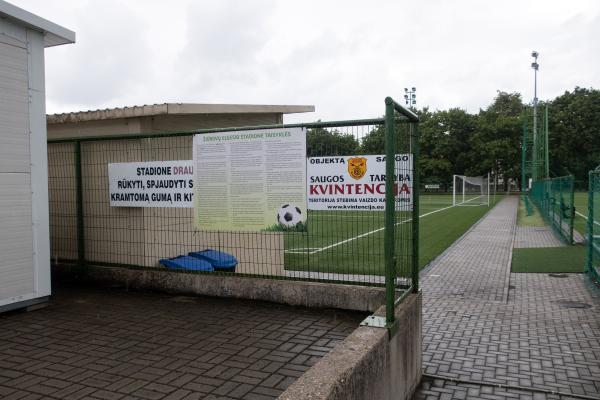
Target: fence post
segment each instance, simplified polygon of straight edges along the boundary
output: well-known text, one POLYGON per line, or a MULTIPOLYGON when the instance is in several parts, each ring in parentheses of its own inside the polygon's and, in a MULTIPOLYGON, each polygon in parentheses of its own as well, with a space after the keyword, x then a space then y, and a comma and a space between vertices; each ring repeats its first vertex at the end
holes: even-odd
POLYGON ((594 230, 594 204, 593 206, 594 198, 594 175, 593 170, 588 172, 588 208, 587 231, 587 255, 586 266, 585 271, 591 274, 592 270, 592 266, 594 230))
POLYGON ((78 139, 75 143, 75 168, 76 190, 76 216, 77 238, 77 263, 79 268, 85 267, 85 249, 84 226, 83 196, 82 187, 82 176, 81 153, 81 143, 78 139))
MULTIPOLYGON (((419 135, 419 128, 418 124, 410 125, 413 132, 411 136, 412 143, 411 146, 412 151, 413 175, 413 189, 412 198, 413 202, 412 219, 412 271, 412 280, 413 292, 417 293, 419 289, 419 218, 420 174, 419 160, 420 158, 419 135)), ((489 200, 489 189, 488 191, 488 202, 489 200)))
POLYGON ((570 219, 569 234, 570 244, 573 244, 573 234, 575 215, 574 191, 574 176, 571 175, 569 180, 570 184, 569 186, 570 194, 570 214, 571 218, 570 219))
POLYGON ((526 173, 526 164, 527 142, 527 133, 525 121, 525 118, 523 118, 523 134, 522 138, 521 171, 521 193, 522 195, 527 192, 526 173))
POLYGON ((563 194, 563 190, 562 179, 559 178, 558 183, 558 192, 560 197, 559 208, 559 230, 563 236, 564 237, 563 223, 563 219, 564 207, 565 207, 564 203, 563 194))
POLYGON ((386 299, 386 324, 391 325, 395 319, 394 311, 395 295, 395 210, 394 176, 395 170, 395 129, 394 106, 393 101, 389 96, 385 100, 386 107, 385 122, 385 143, 386 165, 385 198, 385 230, 384 251, 385 273, 386 299))

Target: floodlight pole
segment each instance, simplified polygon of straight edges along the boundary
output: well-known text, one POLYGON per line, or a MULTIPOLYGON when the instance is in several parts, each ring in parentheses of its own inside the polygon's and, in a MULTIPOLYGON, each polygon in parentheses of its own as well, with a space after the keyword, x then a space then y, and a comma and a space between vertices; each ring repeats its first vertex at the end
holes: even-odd
MULTIPOLYGON (((533 107, 534 105, 533 114, 533 134, 534 154, 533 156, 535 161, 538 161, 539 154, 536 153, 539 152, 538 145, 537 128, 537 107, 538 103, 537 92, 537 74, 539 67, 537 60, 539 53, 536 51, 532 51, 531 56, 535 59, 531 66, 534 71, 534 92, 533 107)), ((538 167, 537 162, 533 166, 534 178, 536 181, 539 177, 537 175, 538 171, 538 167)))
POLYGON ((549 148, 548 137, 549 133, 548 132, 548 105, 546 104, 545 108, 544 129, 545 151, 545 174, 544 178, 548 179, 549 177, 550 179, 549 170, 549 148))
POLYGON ((404 97, 406 106, 409 107, 415 107, 416 109, 416 87, 411 87, 409 91, 409 88, 404 88, 404 93, 405 91, 404 97))

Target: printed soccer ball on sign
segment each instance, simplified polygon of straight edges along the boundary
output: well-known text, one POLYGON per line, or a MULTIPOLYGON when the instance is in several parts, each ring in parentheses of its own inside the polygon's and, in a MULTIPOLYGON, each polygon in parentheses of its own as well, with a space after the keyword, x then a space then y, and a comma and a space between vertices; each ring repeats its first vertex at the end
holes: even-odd
POLYGON ((299 224, 305 222, 305 215, 300 208, 292 204, 283 204, 280 208, 277 214, 277 220, 280 225, 287 228, 292 228, 299 224))

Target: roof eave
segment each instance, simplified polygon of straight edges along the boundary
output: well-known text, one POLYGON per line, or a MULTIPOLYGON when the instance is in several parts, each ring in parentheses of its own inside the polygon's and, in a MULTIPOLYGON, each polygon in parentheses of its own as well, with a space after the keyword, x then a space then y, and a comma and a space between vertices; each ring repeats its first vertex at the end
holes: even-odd
POLYGON ((167 103, 167 114, 225 114, 244 113, 248 114, 257 113, 280 113, 285 114, 311 112, 315 111, 314 105, 262 105, 240 104, 209 104, 187 103, 167 103))
POLYGON ((61 26, 11 4, 3 0, 0 0, 0 15, 34 30, 38 31, 44 34, 44 46, 47 47, 55 46, 65 44, 75 43, 76 37, 75 32, 61 26))
POLYGON ((143 117, 148 117, 160 115, 235 114, 264 114, 268 113, 277 114, 285 114, 311 112, 315 111, 314 105, 252 105, 218 104, 174 103, 166 103, 164 104, 158 104, 128 107, 109 109, 56 114, 47 115, 47 123, 51 124, 64 123, 75 123, 91 121, 143 117))

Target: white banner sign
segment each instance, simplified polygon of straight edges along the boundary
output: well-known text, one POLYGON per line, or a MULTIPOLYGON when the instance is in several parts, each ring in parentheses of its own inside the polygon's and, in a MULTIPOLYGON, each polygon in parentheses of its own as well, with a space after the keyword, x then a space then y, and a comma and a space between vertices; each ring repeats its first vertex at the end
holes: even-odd
POLYGON ((257 130, 210 133, 195 135, 193 141, 196 201, 195 206, 195 224, 198 229, 236 231, 271 231, 295 229, 303 230, 306 226, 306 133, 304 128, 277 128, 257 130))
POLYGON ((110 207, 158 207, 193 208, 193 162, 189 160, 174 161, 139 162, 133 163, 116 163, 108 164, 109 185, 110 207))
MULTIPOLYGON (((312 210, 376 211, 385 211, 385 156, 380 155, 313 157, 308 159, 307 174, 307 186, 308 208, 312 210)), ((412 175, 413 167, 411 154, 396 154, 395 174, 396 210, 412 210, 412 175)))

